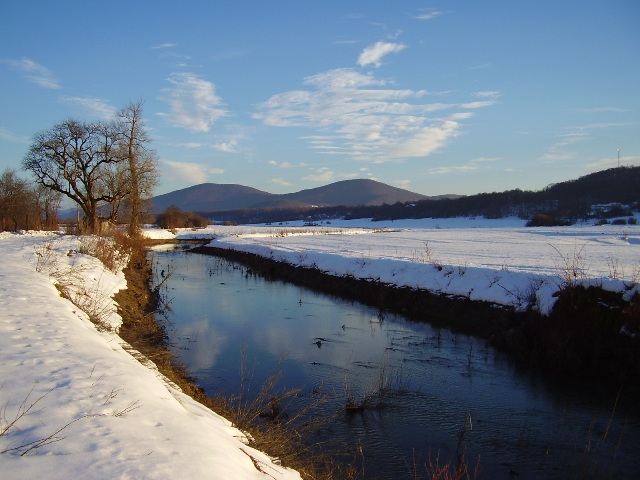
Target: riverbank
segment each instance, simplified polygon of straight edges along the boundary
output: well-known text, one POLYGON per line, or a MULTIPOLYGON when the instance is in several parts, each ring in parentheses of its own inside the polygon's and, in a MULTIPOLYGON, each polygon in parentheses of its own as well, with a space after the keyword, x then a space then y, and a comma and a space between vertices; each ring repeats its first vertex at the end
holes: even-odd
MULTIPOLYGON (((111 296, 129 286, 121 270, 110 271, 95 258, 82 253, 82 238, 43 232, 23 232, 18 234, 0 233, 0 404, 0 456, 3 478, 134 478, 167 479, 184 478, 234 479, 259 478, 300 479, 299 473, 277 464, 265 454, 249 445, 245 435, 228 421, 185 394, 155 368, 156 358, 143 356, 120 337, 121 317, 111 296), (59 295, 63 287, 73 302, 59 295)), ((132 289, 134 304, 144 303, 143 292, 132 289)))
POLYGON ((640 384, 640 343, 637 337, 620 333, 623 328, 638 328, 637 296, 625 301, 623 294, 610 292, 595 287, 571 286, 561 291, 552 311, 546 316, 530 308, 524 311, 466 298, 437 294, 424 289, 415 289, 393 285, 374 280, 328 274, 317 268, 310 268, 275 260, 256 254, 210 245, 190 249, 190 252, 218 256, 241 263, 262 276, 288 281, 317 291, 360 302, 384 311, 399 313, 415 321, 419 321, 487 339, 496 347, 509 353, 521 364, 560 377, 582 377, 592 382, 596 381, 638 388, 640 384))
POLYGON ((615 383, 639 383, 638 355, 639 327, 640 228, 636 226, 581 226, 526 229, 518 219, 485 220, 477 219, 425 219, 393 222, 335 221, 330 225, 310 226, 301 225, 212 227, 196 232, 178 232, 181 236, 206 235, 214 239, 206 248, 219 249, 219 253, 265 264, 256 267, 267 273, 287 276, 294 282, 318 287, 337 295, 346 293, 365 303, 491 339, 495 345, 508 351, 524 365, 569 376, 586 376, 590 382, 596 378, 615 383))

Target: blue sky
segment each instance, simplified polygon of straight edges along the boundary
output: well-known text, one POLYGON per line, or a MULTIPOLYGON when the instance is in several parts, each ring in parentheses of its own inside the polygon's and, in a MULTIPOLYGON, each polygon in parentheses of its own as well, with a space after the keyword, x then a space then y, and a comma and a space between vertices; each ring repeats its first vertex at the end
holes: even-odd
POLYGON ((131 100, 144 100, 144 118, 160 161, 161 179, 157 194, 205 182, 242 184, 274 193, 292 192, 353 178, 369 178, 428 195, 469 194, 518 188, 536 189, 618 164, 629 165, 640 165, 640 4, 637 0, 575 1, 333 1, 93 1, 3 0, 0 12, 0 170, 18 168, 34 134, 70 117, 87 120, 108 119, 131 100))

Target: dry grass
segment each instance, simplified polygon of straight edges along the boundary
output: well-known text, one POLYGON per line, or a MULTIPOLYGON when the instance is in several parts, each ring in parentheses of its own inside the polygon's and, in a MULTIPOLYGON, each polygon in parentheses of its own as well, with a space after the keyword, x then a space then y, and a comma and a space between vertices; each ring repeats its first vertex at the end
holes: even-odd
POLYGON ((288 408, 292 402, 297 401, 300 393, 298 389, 277 391, 278 374, 273 375, 259 387, 259 392, 253 398, 247 394, 252 385, 245 383, 242 394, 233 397, 209 396, 196 384, 195 380, 167 347, 165 329, 153 316, 158 307, 158 297, 150 283, 152 277, 150 268, 147 263, 145 246, 149 243, 141 239, 134 240, 128 239, 131 249, 129 262, 124 271, 129 288, 119 291, 114 298, 119 305, 118 312, 124 320, 119 332, 122 338, 146 358, 153 361, 160 372, 185 393, 204 405, 233 422, 239 429, 245 432, 252 446, 266 453, 288 467, 295 469, 306 479, 350 479, 363 478, 354 471, 338 463, 332 456, 322 452, 326 450, 321 444, 308 445, 308 441, 322 424, 330 420, 325 417, 316 421, 301 420, 325 401, 319 396, 294 413, 288 408))

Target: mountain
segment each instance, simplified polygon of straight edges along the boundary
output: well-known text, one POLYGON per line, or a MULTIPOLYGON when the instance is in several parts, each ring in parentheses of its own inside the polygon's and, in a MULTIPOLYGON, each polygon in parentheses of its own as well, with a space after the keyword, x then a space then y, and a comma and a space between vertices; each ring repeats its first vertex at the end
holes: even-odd
POLYGON ((358 205, 371 206, 401 202, 408 202, 428 199, 429 197, 368 179, 359 179, 357 180, 346 180, 333 183, 326 186, 303 190, 299 192, 281 195, 285 198, 315 206, 354 206, 358 205))
POLYGON ((208 211, 253 208, 257 205, 269 202, 274 195, 263 191, 241 185, 204 183, 151 198, 154 212, 162 212, 172 205, 186 211, 208 211))
POLYGON ((162 212, 172 205, 187 211, 207 212, 252 209, 306 209, 320 206, 324 207, 339 206, 373 206, 403 202, 409 202, 429 199, 430 197, 367 179, 355 179, 336 182, 325 186, 286 194, 273 194, 241 185, 204 183, 151 198, 154 212, 162 212))

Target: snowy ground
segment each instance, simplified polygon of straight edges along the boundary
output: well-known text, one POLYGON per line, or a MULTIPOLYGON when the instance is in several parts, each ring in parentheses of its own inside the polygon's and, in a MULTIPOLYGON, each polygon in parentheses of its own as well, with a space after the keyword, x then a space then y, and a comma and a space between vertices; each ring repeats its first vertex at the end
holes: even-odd
MULTIPOLYGON (((298 474, 280 467, 242 442, 242 435, 226 421, 168 385, 158 373, 134 359, 127 345, 114 333, 99 332, 78 307, 58 295, 54 282, 68 283, 78 303, 116 329, 120 322, 110 296, 125 285, 124 276, 106 271, 96 259, 75 252, 79 249, 77 238, 42 233, 4 234, 0 234, 0 462, 2 479, 33 478, 183 478, 204 479, 299 478, 298 474)), ((258 253, 279 260, 315 267, 327 272, 422 288, 524 308, 533 301, 544 314, 552 307, 554 291, 569 280, 633 294, 640 272, 640 226, 525 228, 521 220, 431 220, 370 223, 366 221, 336 222, 314 227, 295 225, 227 227, 212 227, 196 231, 146 230, 152 238, 213 238, 213 245, 258 253)))
MULTIPOLYGON (((338 221, 307 228, 300 223, 272 226, 210 227, 204 230, 179 232, 178 237, 200 236, 213 238, 212 246, 250 252, 280 261, 316 268, 335 275, 377 280, 389 284, 419 288, 524 309, 532 305, 544 314, 548 314, 555 301, 554 293, 569 283, 601 286, 607 290, 624 292, 629 297, 638 290, 637 282, 640 278, 640 225, 600 226, 585 225, 569 227, 527 228, 521 219, 484 220, 479 219, 435 219, 371 222, 366 220, 338 221)), ((151 231, 148 235, 159 237, 169 232, 151 231)))
POLYGON ((17 234, 0 233, 0 433, 0 475, 1 479, 68 478, 99 479, 239 479, 264 478, 287 479, 300 478, 298 474, 273 464, 266 456, 242 443, 242 434, 222 418, 170 386, 153 370, 135 360, 127 345, 114 333, 99 332, 80 309, 59 296, 53 281, 75 285, 75 297, 89 310, 101 312, 105 322, 117 327, 121 323, 109 296, 126 285, 123 275, 108 272, 95 258, 72 252, 78 250, 78 238, 39 233, 17 234))

